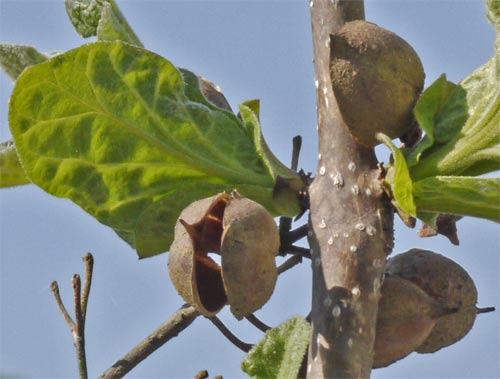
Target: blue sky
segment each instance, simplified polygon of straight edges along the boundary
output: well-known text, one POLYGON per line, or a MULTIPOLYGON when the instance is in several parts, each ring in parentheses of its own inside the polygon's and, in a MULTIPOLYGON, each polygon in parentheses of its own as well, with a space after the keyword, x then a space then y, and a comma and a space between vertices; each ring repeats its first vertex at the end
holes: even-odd
MULTIPOLYGON (((68 378, 77 376, 77 365, 70 335, 54 303, 49 287, 52 280, 58 280, 66 303, 71 303, 71 276, 84 270, 80 257, 89 250, 96 257, 94 279, 87 319, 87 351, 90 377, 96 377, 154 329, 183 303, 168 279, 166 254, 139 262, 133 250, 105 226, 100 224, 71 202, 53 197, 33 185, 0 191, 0 375, 33 378, 68 378)), ((300 133, 304 141, 300 164, 306 171, 316 171, 317 160, 315 94, 308 1, 159 1, 118 1, 120 7, 146 47, 162 55, 178 66, 187 68, 219 84, 233 107, 247 99, 260 98, 264 132, 271 148, 285 163, 289 161, 292 137, 300 133)), ((494 34, 484 15, 484 4, 478 0, 423 1, 369 0, 365 3, 367 19, 399 34, 416 49, 425 67, 427 86, 444 71, 450 80, 459 81, 487 60, 492 54, 494 34)), ((500 378, 499 312, 479 316, 473 329, 462 341, 435 354, 415 354, 387 368, 373 371, 373 378, 500 378)), ((206 319, 198 318, 193 325, 131 372, 130 378, 189 378, 201 369, 230 378, 245 377, 238 367, 244 354, 224 339, 206 319)), ((459 222, 461 245, 456 248, 444 238, 421 239, 397 221, 395 254, 417 246, 441 252, 463 265, 477 283, 480 306, 499 306, 500 238, 497 224, 470 218, 459 222)), ((41 51, 67 50, 85 43, 74 31, 65 13, 63 1, 0 0, 0 41, 4 43, 33 44, 41 51)), ((283 275, 271 300, 258 314, 267 323, 275 325, 296 314, 306 315, 310 306, 310 265, 306 263, 283 275)), ((10 139, 7 118, 7 104, 13 84, 3 72, 0 76, 0 140, 10 139)), ((225 309, 220 316, 235 333, 248 342, 256 342, 261 335, 244 321, 236 322, 225 309)), ((380 159, 387 159, 387 151, 379 148, 380 159)))

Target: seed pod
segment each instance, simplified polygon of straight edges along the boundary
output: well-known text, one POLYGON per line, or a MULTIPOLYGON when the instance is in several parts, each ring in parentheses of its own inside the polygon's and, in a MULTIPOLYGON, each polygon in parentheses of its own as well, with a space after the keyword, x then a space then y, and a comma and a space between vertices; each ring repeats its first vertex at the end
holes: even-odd
POLYGON ((472 279, 462 267, 452 260, 434 252, 420 249, 412 249, 405 253, 394 256, 387 262, 386 271, 387 275, 400 277, 412 281, 432 297, 443 304, 448 308, 454 308, 459 310, 438 320, 429 337, 415 350, 420 353, 431 353, 456 342, 465 336, 473 326, 477 312, 476 306, 477 300, 477 290, 472 279))
POLYGON ((279 248, 279 236, 275 222, 267 210, 254 201, 244 198, 234 191, 231 195, 224 193, 195 202, 183 210, 175 227, 175 237, 170 249, 169 264, 169 273, 174 285, 184 300, 197 308, 199 312, 209 317, 215 315, 226 303, 230 304, 232 313, 239 319, 263 306, 272 295, 277 277, 275 255, 279 248), (216 253, 221 254, 221 267, 207 254, 216 253))
POLYGON ((407 356, 426 340, 439 318, 451 312, 417 286, 410 281, 397 277, 386 277, 381 288, 381 295, 379 303, 374 351, 374 357, 373 368, 385 367, 407 356))
POLYGON ((392 138, 400 137, 408 131, 412 123, 412 111, 424 84, 425 75, 420 59, 412 47, 404 40, 395 34, 372 23, 359 20, 346 23, 331 39, 330 70, 333 90, 343 118, 353 137, 359 142, 371 148, 379 143, 374 136, 380 131, 392 138))

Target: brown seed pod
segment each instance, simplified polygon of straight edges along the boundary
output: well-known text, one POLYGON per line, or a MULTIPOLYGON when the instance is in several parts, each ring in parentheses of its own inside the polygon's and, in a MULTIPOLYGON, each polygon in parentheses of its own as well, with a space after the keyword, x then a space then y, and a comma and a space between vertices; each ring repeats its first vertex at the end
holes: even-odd
POLYGON ((376 133, 383 133, 392 138, 400 137, 408 131, 412 124, 412 110, 423 88, 425 76, 421 62, 416 52, 407 42, 395 34, 372 23, 356 20, 345 24, 331 39, 330 70, 333 90, 343 118, 354 138, 359 142, 370 147, 380 144, 375 137, 376 133))
POLYGON ((279 248, 279 236, 275 222, 267 210, 258 203, 242 197, 234 191, 231 195, 224 193, 192 203, 181 214, 175 228, 175 237, 170 249, 169 264, 169 271, 172 282, 184 300, 197 308, 199 312, 209 317, 215 315, 226 303, 230 304, 232 313, 239 319, 263 306, 272 295, 277 277, 275 255, 279 248), (221 267, 210 257, 208 253, 219 253, 221 257, 221 267))
POLYGON ((420 288, 410 281, 397 277, 386 277, 381 288, 381 296, 379 303, 376 331, 373 368, 385 367, 407 356, 426 340, 439 318, 451 312, 420 288))
POLYGON ((456 342, 465 336, 473 326, 477 312, 476 306, 477 300, 477 290, 472 279, 462 267, 452 260, 434 252, 420 249, 412 249, 405 253, 397 255, 388 260, 386 268, 386 275, 397 276, 412 281, 432 297, 450 309, 454 308, 459 311, 441 318, 436 324, 428 338, 415 350, 420 353, 431 353, 456 342))

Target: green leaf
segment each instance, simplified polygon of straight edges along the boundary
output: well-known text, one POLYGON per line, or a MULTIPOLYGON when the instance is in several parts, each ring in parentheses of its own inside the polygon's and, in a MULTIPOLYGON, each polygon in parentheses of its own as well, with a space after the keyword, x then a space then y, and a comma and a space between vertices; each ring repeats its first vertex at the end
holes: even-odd
POLYGON ((34 47, 30 46, 20 45, 0 44, 0 66, 12 80, 16 80, 25 68, 45 61, 49 58, 47 56, 37 51, 34 47))
MULTIPOLYGON (((427 177, 456 175, 465 176, 474 176, 494 171, 500 169, 500 29, 499 6, 497 1, 489 0, 488 5, 488 15, 497 32, 495 50, 493 56, 486 64, 479 68, 463 81, 458 88, 463 92, 455 97, 451 96, 440 116, 443 123, 447 123, 457 128, 461 125, 459 132, 440 146, 423 153, 418 163, 411 168, 411 175, 414 180, 419 180, 427 177), (456 117, 467 111, 467 120, 462 124, 462 116, 456 117)), ((423 149, 417 146, 417 150, 423 149)))
POLYGON ((279 202, 273 198, 275 179, 260 157, 251 137, 240 121, 232 113, 189 99, 194 90, 187 85, 179 71, 167 60, 149 51, 121 42, 99 42, 80 47, 26 70, 16 83, 10 105, 10 125, 21 161, 30 179, 52 195, 71 199, 101 222, 112 227, 123 238, 137 248, 140 258, 167 251, 173 239, 173 226, 182 209, 195 200, 233 189, 260 203, 276 215, 295 215, 298 208, 297 202, 279 202))
POLYGON ((98 41, 111 41, 120 40, 139 47, 143 46, 139 39, 124 17, 114 0, 107 0, 103 5, 101 18, 98 25, 97 32, 98 41))
POLYGON ((245 358, 242 364, 242 370, 252 378, 259 379, 277 378, 275 379, 293 379, 297 378, 308 346, 310 335, 310 325, 302 317, 295 317, 283 323, 267 332, 263 339, 256 345, 252 349, 245 358))
POLYGON ((106 0, 65 0, 66 11, 76 31, 84 38, 95 36, 97 32, 97 28, 101 15, 103 4, 106 0))
POLYGON ((141 42, 131 28, 114 0, 65 0, 66 11, 76 31, 84 38, 95 36, 101 41, 110 41, 121 40, 137 46, 142 46, 141 42))
POLYGON ((498 222, 500 222, 500 178, 449 177, 431 177, 413 183, 413 188, 414 198, 419 212, 431 212, 453 214, 457 215, 478 217, 498 222))
POLYGON ((426 133, 424 137, 407 158, 410 167, 417 163, 422 153, 431 148, 434 144, 441 145, 451 140, 451 138, 457 134, 463 126, 468 116, 465 100, 465 91, 460 87, 446 80, 446 76, 443 74, 428 88, 424 92, 419 99, 414 110, 415 116, 422 130, 426 133))
POLYGON ((402 209, 405 212, 414 217, 416 216, 416 211, 417 209, 413 197, 413 188, 412 181, 406 160, 401 150, 397 148, 389 137, 381 133, 377 133, 377 139, 388 147, 389 147, 393 154, 394 164, 390 167, 386 176, 386 180, 391 188, 394 200, 398 208, 402 209))
POLYGON ((3 188, 27 184, 31 183, 25 174, 24 170, 19 161, 13 141, 7 141, 0 144, 0 188, 3 188))

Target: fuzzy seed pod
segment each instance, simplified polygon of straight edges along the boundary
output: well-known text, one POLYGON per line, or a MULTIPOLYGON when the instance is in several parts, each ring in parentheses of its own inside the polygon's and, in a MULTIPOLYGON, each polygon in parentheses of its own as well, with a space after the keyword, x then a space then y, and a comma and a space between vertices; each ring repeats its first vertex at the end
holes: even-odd
POLYGON ((448 315, 438 320, 430 335, 415 351, 422 353, 431 353, 456 342, 465 336, 473 326, 477 312, 477 290, 472 279, 462 267, 452 260, 434 252, 420 249, 412 249, 405 253, 396 255, 387 262, 386 275, 395 276, 409 280, 421 288, 429 295, 450 309, 456 308, 457 312, 448 315))
POLYGON ((412 123, 412 110, 423 88, 425 75, 420 59, 412 47, 404 40, 395 34, 372 23, 356 20, 345 24, 331 39, 331 48, 330 67, 332 86, 343 118, 353 137, 359 142, 369 147, 379 144, 375 137, 376 133, 383 133, 392 138, 400 137, 408 131, 412 123))
POLYGON ((277 277, 275 255, 279 249, 279 236, 275 222, 269 212, 258 203, 242 197, 234 191, 231 195, 224 193, 194 202, 182 211, 175 228, 175 237, 170 249, 169 264, 169 271, 172 282, 185 301, 194 306, 204 315, 210 317, 216 314, 226 303, 230 304, 232 313, 239 319, 263 306, 273 293, 277 277), (207 254, 216 253, 221 254, 221 267, 207 254))
POLYGON ((427 339, 439 318, 451 312, 412 282, 398 277, 386 277, 381 288, 381 296, 379 303, 376 331, 373 368, 385 367, 407 356, 427 339))

